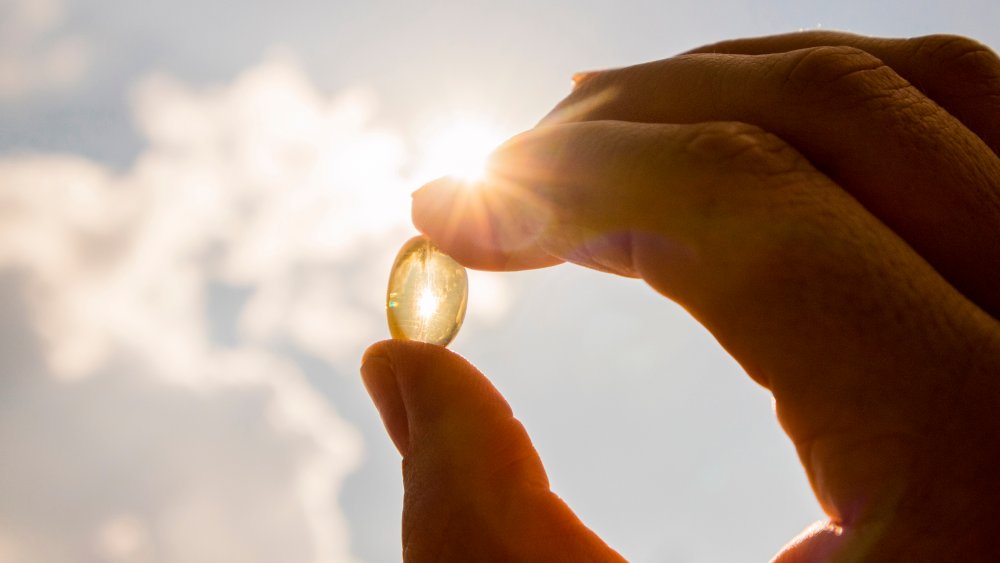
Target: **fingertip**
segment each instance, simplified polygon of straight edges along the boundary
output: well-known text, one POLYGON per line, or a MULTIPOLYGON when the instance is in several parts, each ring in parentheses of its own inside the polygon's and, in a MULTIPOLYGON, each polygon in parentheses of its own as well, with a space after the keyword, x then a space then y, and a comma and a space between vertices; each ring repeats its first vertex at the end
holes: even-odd
POLYGON ((422 186, 412 194, 411 216, 414 226, 426 235, 443 240, 451 238, 449 234, 454 231, 462 209, 458 206, 466 202, 459 198, 459 183, 455 178, 447 176, 432 181, 422 186))
POLYGON ((379 357, 384 358, 391 363, 398 369, 411 369, 415 362, 423 362, 427 356, 454 356, 460 358, 460 356, 444 347, 419 341, 398 339, 394 338, 380 341, 373 344, 365 351, 362 357, 362 364, 373 358, 379 357))
POLYGON ((593 70, 591 71, 585 71, 577 72, 572 75, 572 82, 574 88, 580 87, 583 83, 592 78, 606 71, 600 70, 593 70))
POLYGON ((394 340, 384 340, 375 343, 369 346, 362 355, 361 362, 362 366, 371 358, 377 356, 386 356, 385 348, 394 340))
POLYGON ((387 433, 400 454, 405 456, 409 449, 409 427, 407 417, 407 411, 400 393, 394 365, 389 356, 381 350, 384 346, 375 345, 368 349, 363 356, 360 370, 363 383, 377 410, 382 420, 387 433))
POLYGON ((545 212, 525 193, 505 184, 499 178, 491 176, 475 182, 465 181, 451 177, 440 178, 425 185, 413 193, 411 216, 415 227, 433 241, 444 251, 466 267, 490 271, 507 271, 539 268, 557 264, 561 261, 540 249, 535 243, 544 225, 545 212))
POLYGON ((362 357, 361 375, 364 385, 379 413, 388 435, 401 455, 406 456, 410 452, 411 429, 420 430, 434 410, 433 405, 442 392, 434 387, 444 379, 461 376, 460 372, 476 371, 474 367, 459 356, 440 346, 421 342, 392 339, 375 343, 366 350, 362 357))
POLYGON ((362 359, 363 366, 374 361, 383 361, 390 366, 397 380, 414 377, 413 374, 434 370, 448 371, 458 367, 475 369, 464 358, 442 346, 414 340, 394 339, 388 339, 372 344, 364 353, 362 359))
POLYGON ((394 381, 411 426, 432 420, 445 408, 458 408, 471 404, 483 404, 484 399, 490 402, 496 401, 500 396, 483 374, 462 356, 442 346, 416 341, 393 339, 373 344, 364 355, 364 365, 375 362, 376 357, 382 360, 392 368, 394 381))

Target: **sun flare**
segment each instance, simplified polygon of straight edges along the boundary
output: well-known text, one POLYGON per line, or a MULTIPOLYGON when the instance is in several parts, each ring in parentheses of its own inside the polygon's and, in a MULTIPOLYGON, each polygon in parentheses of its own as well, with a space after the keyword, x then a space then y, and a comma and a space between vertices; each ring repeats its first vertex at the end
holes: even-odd
POLYGON ((444 122, 440 122, 426 128, 418 139, 421 156, 419 164, 419 174, 424 181, 443 176, 452 176, 468 182, 473 182, 482 178, 486 170, 487 159, 493 150, 508 136, 484 119, 470 118, 457 118, 444 122))

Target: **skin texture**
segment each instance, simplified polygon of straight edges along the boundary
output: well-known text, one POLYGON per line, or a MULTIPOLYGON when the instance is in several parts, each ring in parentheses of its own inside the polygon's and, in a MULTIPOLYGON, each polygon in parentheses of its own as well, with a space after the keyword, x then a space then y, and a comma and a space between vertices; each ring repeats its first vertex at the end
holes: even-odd
MULTIPOLYGON (((576 88, 537 127, 503 144, 492 157, 489 174, 474 190, 442 178, 414 194, 413 223, 457 260, 470 267, 499 271, 543 267, 566 261, 618 275, 640 278, 702 322, 753 379, 773 392, 778 418, 793 443, 828 520, 810 526, 776 555, 776 561, 993 561, 1000 557, 1000 471, 1000 201, 1000 60, 989 49, 969 39, 942 35, 897 41, 823 31, 721 42, 661 61, 575 76, 576 88)), ((403 555, 405 561, 612 561, 620 559, 551 492, 538 456, 504 399, 472 365, 441 347, 390 340, 373 345, 363 359, 362 376, 404 461, 403 555)))

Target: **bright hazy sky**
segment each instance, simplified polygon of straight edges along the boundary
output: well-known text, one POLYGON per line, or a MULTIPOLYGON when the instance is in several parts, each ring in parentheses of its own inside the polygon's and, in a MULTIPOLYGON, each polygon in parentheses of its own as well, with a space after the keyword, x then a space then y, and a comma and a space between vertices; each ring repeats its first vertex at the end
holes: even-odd
MULTIPOLYGON (((530 126, 567 92, 573 72, 656 59, 718 39, 820 27, 896 37, 950 31, 1000 46, 1000 5, 993 1, 919 2, 575 2, 196 1, 0 0, 0 453, 0 561, 79 562, 387 562, 399 560, 400 463, 356 374, 365 345, 385 336, 383 289, 395 249, 410 236, 409 193, 450 165, 449 136, 490 143, 530 126)), ((503 275, 473 273, 468 324, 451 347, 489 374, 531 432, 557 492, 609 543, 635 562, 763 561, 819 515, 795 456, 773 417, 770 400, 682 309, 635 282, 564 266, 545 271, 503 275)))

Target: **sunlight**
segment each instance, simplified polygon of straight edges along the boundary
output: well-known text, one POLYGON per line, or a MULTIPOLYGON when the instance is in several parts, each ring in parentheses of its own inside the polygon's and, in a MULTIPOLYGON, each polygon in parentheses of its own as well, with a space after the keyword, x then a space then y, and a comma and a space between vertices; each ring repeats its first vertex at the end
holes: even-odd
POLYGON ((437 122, 425 128, 418 137, 420 156, 418 168, 418 175, 423 182, 442 176, 453 176, 468 182, 474 182, 484 175, 488 157, 496 147, 508 137, 501 130, 483 118, 455 118, 444 122, 437 122))
POLYGON ((436 311, 438 307, 438 299, 430 290, 425 290, 420 296, 418 300, 418 313, 422 318, 429 319, 436 311))

